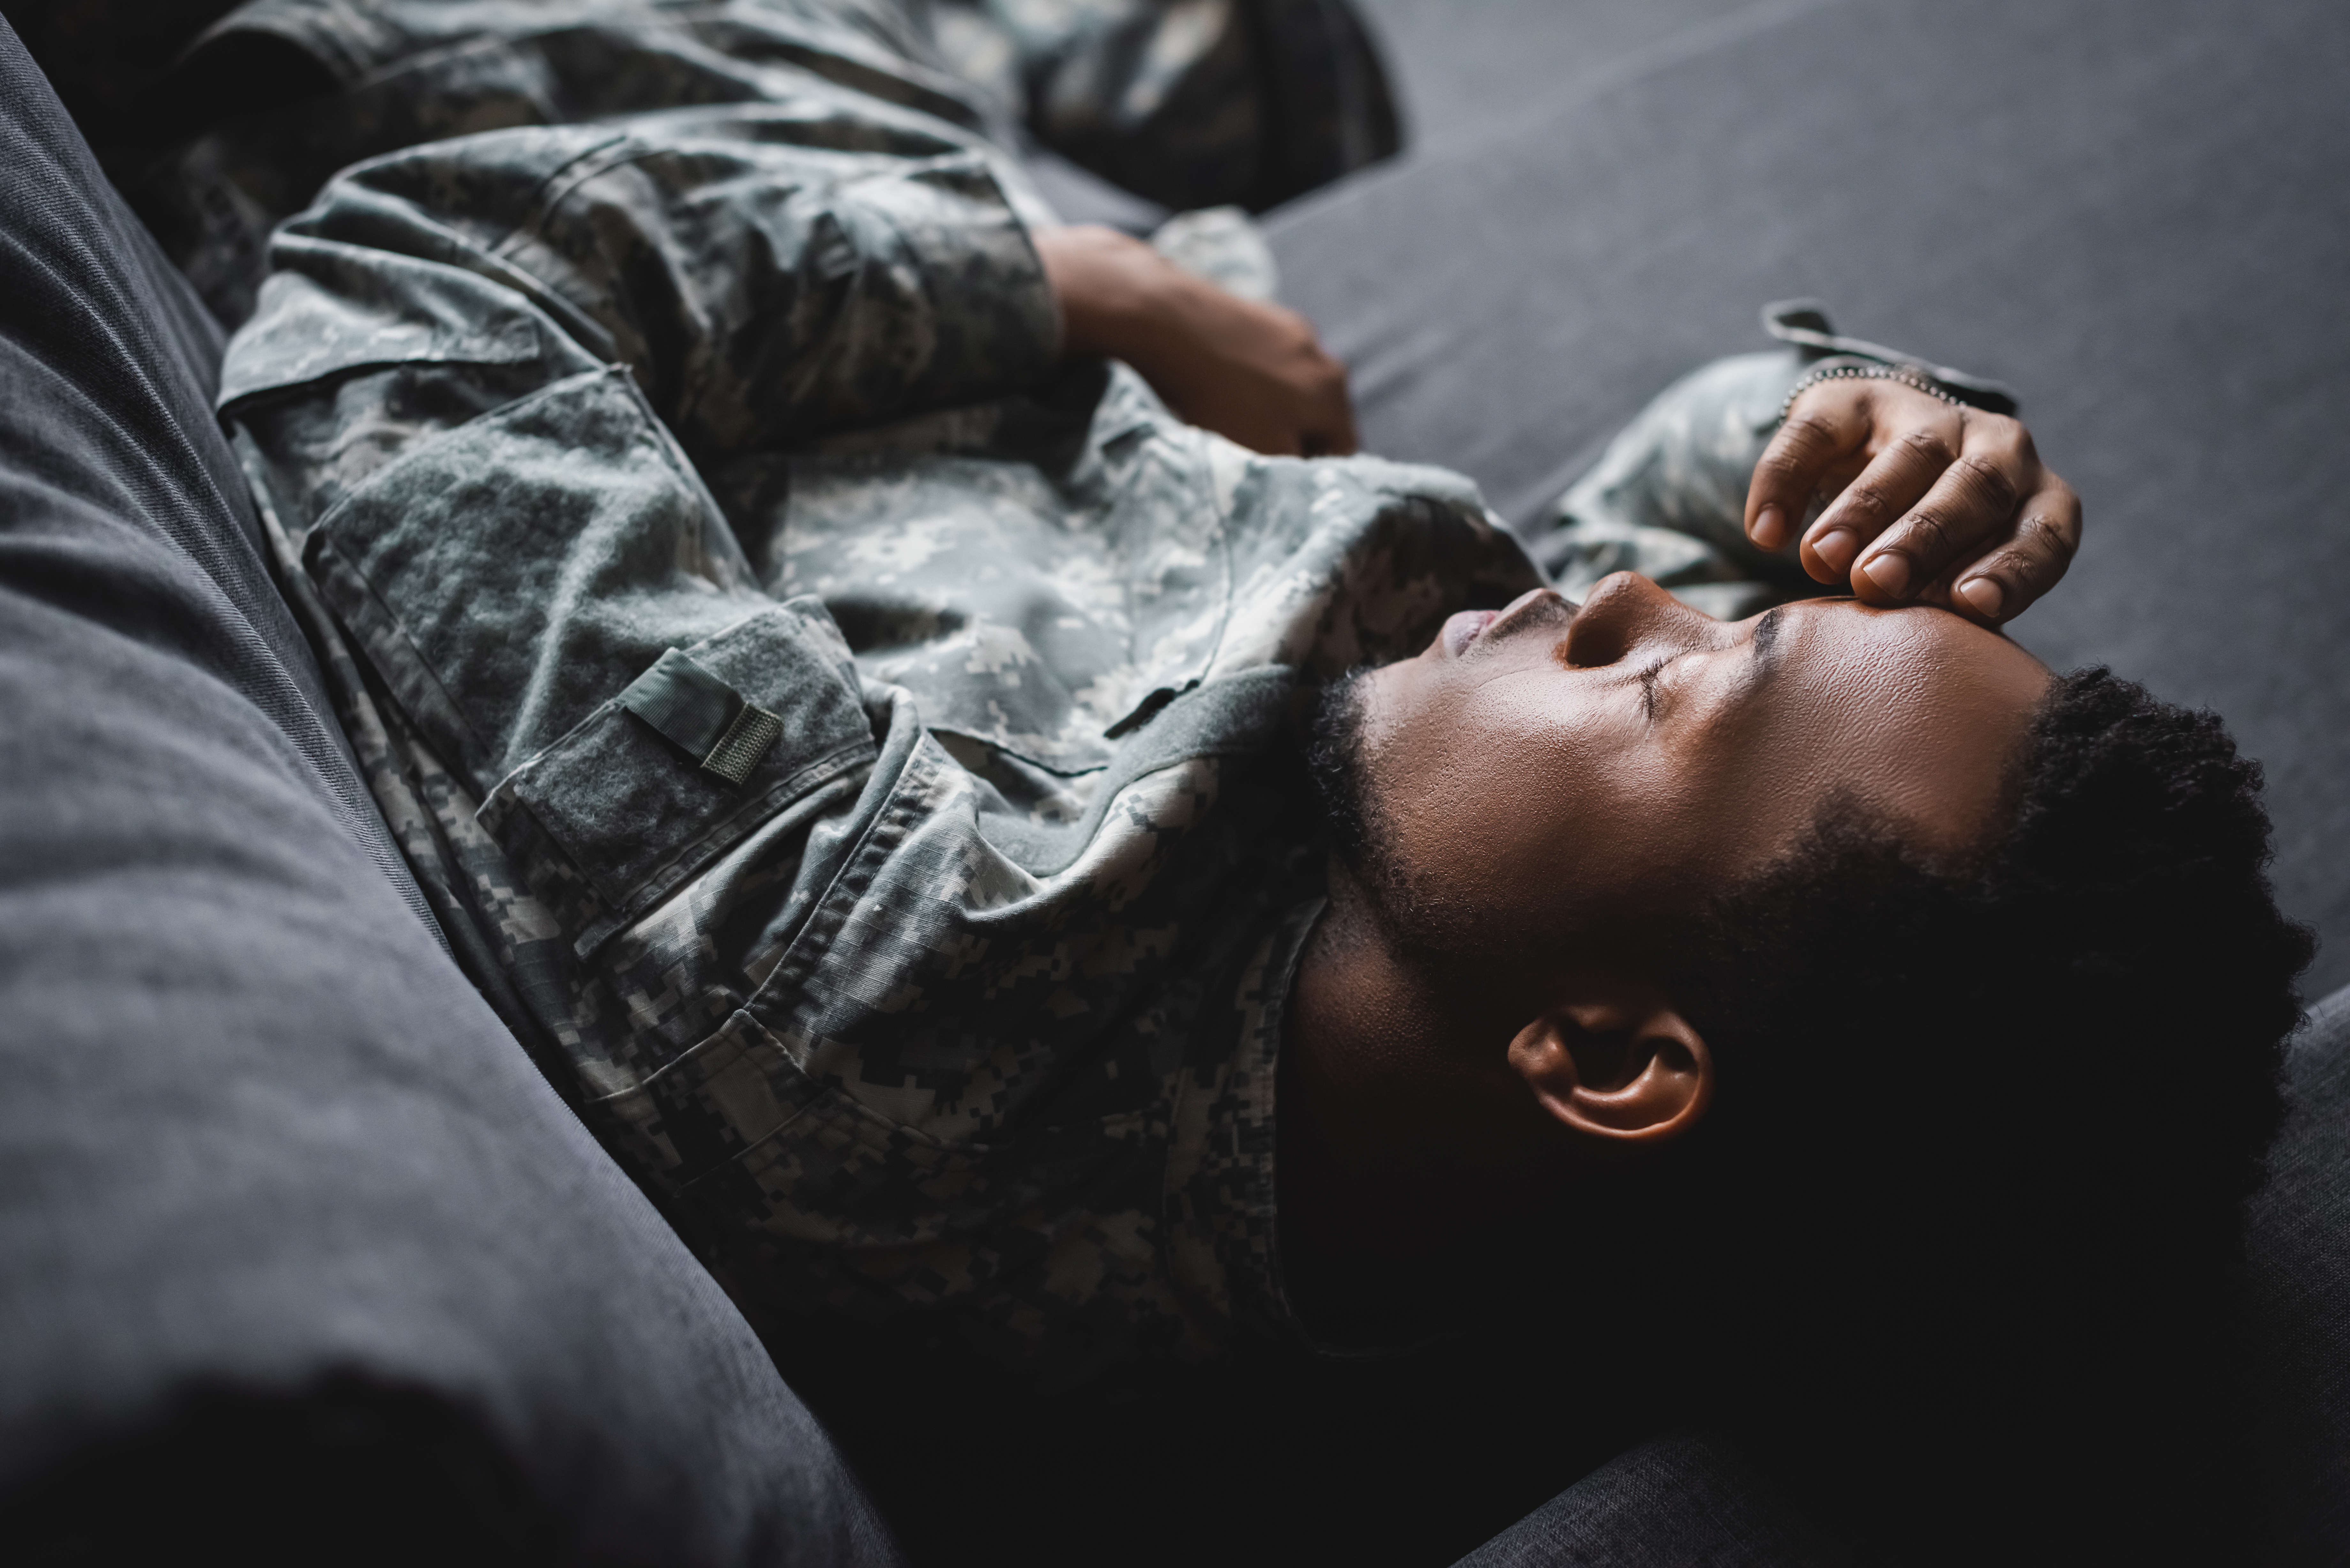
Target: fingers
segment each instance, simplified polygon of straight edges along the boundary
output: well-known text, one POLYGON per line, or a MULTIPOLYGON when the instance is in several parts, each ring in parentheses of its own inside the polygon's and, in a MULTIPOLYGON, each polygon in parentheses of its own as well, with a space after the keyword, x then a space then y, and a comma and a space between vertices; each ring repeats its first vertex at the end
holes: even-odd
POLYGON ((1823 583, 1844 584, 1864 602, 1888 607, 1909 603, 1936 603, 1987 623, 2012 618, 2062 577, 2079 545, 2082 507, 2069 485, 2041 465, 2028 430, 2011 418, 1948 404, 1895 382, 1871 379, 1807 389, 1760 462, 1748 498, 1748 534, 1759 546, 1782 547, 1814 495, 1835 493, 1799 541, 1798 557, 1808 574, 1823 583))
POLYGON ((1356 452, 1359 441, 1344 365, 1324 348, 1309 322, 1293 311, 1236 299, 1201 282, 1193 286, 1189 312, 1127 356, 1180 417, 1266 455, 1303 456, 1342 455, 1356 452))
MULTIPOLYGON (((2061 576, 2078 544, 2080 517, 2079 503, 2067 485, 2041 467, 2028 431, 2012 419, 1965 410, 1959 421, 1956 450, 1918 496, 1878 528, 1855 530, 1861 543, 1848 556, 1852 591, 1865 602, 1887 607, 1918 601, 1939 603, 1986 622, 2011 619, 2061 576)), ((1945 441, 1912 430, 1900 444, 1931 458, 1945 441)), ((1918 475, 1913 465, 1883 489, 1895 504, 1918 475)), ((1818 552, 1824 563, 1834 564, 1841 551, 1826 547, 1818 552)), ((1834 508, 1821 522, 1832 525, 1834 508)), ((1869 483, 1866 472, 1853 489, 1869 483)))
POLYGON ((1863 400, 1850 384, 1826 383, 1811 389, 1798 402, 1760 458, 1750 488, 1744 520, 1747 535, 1761 548, 1776 550, 1785 546, 1833 466, 1864 446, 1872 429, 1863 400))
MULTIPOLYGON (((1915 510, 1953 470, 1961 454, 1966 425, 1960 410, 1924 398, 1927 410, 1902 409, 1903 423, 1881 421, 1897 431, 1805 533, 1798 554, 1804 566, 1815 580, 1837 584, 1852 573, 1863 552, 1898 523, 1945 530, 1971 524, 1975 512, 1968 505, 1920 516, 1915 510)), ((1902 582, 1898 576, 1911 562, 1906 555, 1870 551, 1870 564, 1889 579, 1877 587, 1898 599, 1912 586, 1929 580, 1926 573, 1902 582)))
POLYGON ((1949 607, 1990 624, 2007 620, 2021 613, 2063 577, 2079 546, 2083 510, 2078 497, 2065 482, 2052 475, 2048 485, 2024 501, 2011 537, 1978 558, 1963 561, 1948 576, 1950 584, 1943 600, 1949 607))
POLYGON ((1325 356, 1327 368, 1308 397, 1309 410, 1300 440, 1300 453, 1306 457, 1352 455, 1360 449, 1345 367, 1325 356))
POLYGON ((1318 363, 1292 365, 1279 373, 1220 377, 1192 400, 1169 401, 1180 417, 1266 455, 1312 457, 1350 455, 1357 450, 1358 441, 1345 371, 1336 362, 1317 355, 1318 363))
POLYGON ((1268 389, 1295 427, 1295 441, 1286 451, 1307 457, 1351 454, 1358 448, 1346 366, 1326 351, 1311 324, 1298 313, 1276 306, 1272 308, 1285 338, 1273 363, 1265 367, 1274 385, 1268 389))

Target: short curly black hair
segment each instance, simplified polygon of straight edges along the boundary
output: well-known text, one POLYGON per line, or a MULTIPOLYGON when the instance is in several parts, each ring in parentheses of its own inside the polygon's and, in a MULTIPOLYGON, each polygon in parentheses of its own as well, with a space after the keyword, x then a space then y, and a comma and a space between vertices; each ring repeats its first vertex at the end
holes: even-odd
POLYGON ((1709 1264, 1694 1293, 1730 1332, 1808 1377, 2016 1377, 2046 1387, 2042 1370, 2124 1339, 2142 1311, 2225 1269, 2266 1146, 2280 1122, 2282 1044, 2302 1015, 2296 979, 2314 952, 2311 933, 2279 912, 2265 872, 2272 848, 2258 763, 2240 755, 2217 716, 2168 704, 2101 668, 2057 676, 2011 774, 2009 829, 1963 866, 1924 865, 1887 826, 1842 800, 1826 803, 1801 846, 1711 902, 1682 935, 1669 984, 1717 1059, 1718 1095, 1681 1163, 1678 1203, 1712 1216, 1709 1264))

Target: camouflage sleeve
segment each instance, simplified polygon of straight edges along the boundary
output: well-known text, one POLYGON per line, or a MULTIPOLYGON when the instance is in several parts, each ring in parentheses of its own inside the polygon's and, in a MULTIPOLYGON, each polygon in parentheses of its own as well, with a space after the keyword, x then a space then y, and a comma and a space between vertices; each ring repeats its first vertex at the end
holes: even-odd
POLYGON ((1033 244, 981 154, 918 117, 842 92, 813 89, 800 103, 672 112, 599 124, 498 131, 430 143, 359 165, 336 179, 273 243, 273 275, 233 355, 224 398, 318 380, 364 366, 481 358, 418 348, 436 334, 483 337, 514 318, 562 339, 557 376, 589 361, 625 363, 658 414, 697 464, 920 408, 949 405, 1017 388, 1045 372, 1057 356, 1057 311, 1033 244))
POLYGON ((937 52, 950 68, 990 94, 1044 146, 1133 193, 1178 211, 1235 203, 1259 213, 1401 150, 1402 130, 1379 54, 1356 7, 1342 0, 934 0, 930 10, 937 52))
MULTIPOLYGON (((1742 619, 1771 606, 1830 591, 1809 577, 1793 551, 1764 552, 1745 537, 1744 509, 1754 470, 1779 429, 1784 401, 1805 375, 1823 366, 1850 361, 1905 365, 1965 402, 2007 413, 2016 403, 2004 385, 1862 340, 1837 336, 1819 301, 1795 298, 1763 306, 1762 326, 1784 347, 1714 360, 1682 378, 1657 396, 1611 441, 1599 459, 1553 504, 1545 527, 1530 541, 1530 551, 1562 592, 1579 600, 1603 577, 1618 571, 1637 571, 1706 614, 1723 619, 1742 619)), ((1804 524, 1816 518, 1832 496, 1816 496, 1804 524)))

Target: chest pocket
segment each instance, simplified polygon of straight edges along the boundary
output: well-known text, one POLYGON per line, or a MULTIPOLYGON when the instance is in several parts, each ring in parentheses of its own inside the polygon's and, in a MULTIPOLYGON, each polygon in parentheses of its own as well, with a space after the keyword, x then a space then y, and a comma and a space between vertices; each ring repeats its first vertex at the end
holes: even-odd
POLYGON ((555 743, 515 769, 485 800, 480 820, 551 902, 583 958, 755 831, 773 828, 791 807, 872 762, 877 751, 844 644, 819 603, 804 598, 761 612, 686 649, 665 650, 647 671, 555 743))
POLYGON ((757 588, 717 507, 624 373, 602 370, 575 376, 423 443, 383 466, 322 519, 305 545, 307 569, 409 720, 483 803, 481 818, 583 958, 724 852, 875 755, 850 651, 826 609, 813 597, 777 603, 757 588))

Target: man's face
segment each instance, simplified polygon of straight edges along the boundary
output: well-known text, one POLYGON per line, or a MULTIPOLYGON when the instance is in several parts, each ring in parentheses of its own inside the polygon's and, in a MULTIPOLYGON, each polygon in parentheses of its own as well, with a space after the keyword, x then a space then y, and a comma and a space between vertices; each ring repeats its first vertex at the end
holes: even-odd
POLYGON ((1874 609, 1849 600, 1803 601, 1740 623, 1720 623, 1683 606, 1646 579, 1622 573, 1599 583, 1580 609, 1549 589, 1527 594, 1503 610, 1456 614, 1420 657, 1355 677, 1326 717, 1323 771, 1341 816, 1359 819, 1357 878, 1398 946, 1434 960, 1503 1012, 1544 1004, 1518 982, 1565 962, 1646 959, 1645 942, 1705 898, 1790 847, 1825 799, 1841 793, 1886 819, 1929 859, 1963 855, 1994 830, 2004 777, 2051 678, 2037 659, 1996 634, 1937 608, 1874 609))

